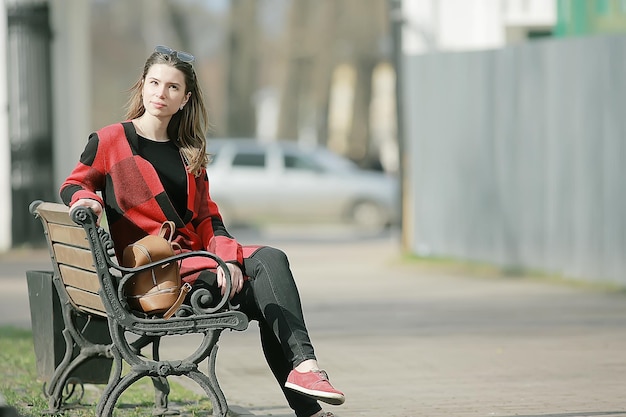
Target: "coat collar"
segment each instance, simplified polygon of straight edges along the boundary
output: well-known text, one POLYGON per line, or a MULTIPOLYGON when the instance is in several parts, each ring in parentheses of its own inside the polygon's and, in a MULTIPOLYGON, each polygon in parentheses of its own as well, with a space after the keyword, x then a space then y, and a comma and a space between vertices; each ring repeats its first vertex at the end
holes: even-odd
POLYGON ((122 123, 125 135, 130 145, 133 155, 138 155, 138 151, 139 147, 138 145, 139 141, 138 135, 135 128, 133 123, 129 120, 122 123))

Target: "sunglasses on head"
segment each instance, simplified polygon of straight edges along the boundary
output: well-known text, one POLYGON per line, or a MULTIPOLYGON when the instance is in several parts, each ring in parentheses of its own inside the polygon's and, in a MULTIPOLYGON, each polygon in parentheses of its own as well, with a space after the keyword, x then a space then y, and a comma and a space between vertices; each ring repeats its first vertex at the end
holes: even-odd
POLYGON ((195 57, 191 54, 187 52, 179 51, 173 49, 169 47, 162 45, 157 45, 154 50, 155 52, 167 55, 174 55, 178 59, 183 62, 188 63, 192 63, 195 61, 195 57))

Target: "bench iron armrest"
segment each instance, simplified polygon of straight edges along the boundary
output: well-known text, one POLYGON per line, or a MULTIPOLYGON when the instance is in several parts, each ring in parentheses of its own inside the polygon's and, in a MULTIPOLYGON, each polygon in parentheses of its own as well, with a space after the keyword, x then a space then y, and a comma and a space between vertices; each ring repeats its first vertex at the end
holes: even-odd
POLYGON ((116 304, 126 303, 123 292, 124 284, 135 274, 157 266, 192 257, 206 257, 214 260, 223 270, 226 276, 226 288, 218 304, 211 308, 203 308, 202 313, 209 314, 226 309, 230 310, 237 309, 230 304, 229 296, 232 286, 230 271, 225 262, 215 254, 207 251, 196 251, 180 253, 170 257, 138 267, 132 268, 124 267, 113 262, 111 257, 107 255, 113 248, 113 243, 108 233, 103 229, 97 226, 97 216, 90 208, 79 206, 71 210, 70 215, 73 221, 84 228, 91 246, 95 264, 105 296, 114 292, 105 290, 108 288, 117 288, 117 297, 116 304), (112 279, 110 269, 118 270, 125 275, 114 287, 112 282, 105 282, 112 279))
POLYGON ((224 309, 231 310, 236 308, 230 302, 229 296, 232 288, 231 275, 226 263, 214 253, 206 251, 192 251, 190 252, 180 253, 170 257, 138 267, 130 268, 111 263, 109 266, 124 273, 124 277, 120 280, 118 288, 118 297, 120 300, 124 299, 124 286, 126 282, 138 273, 155 267, 173 262, 177 262, 190 257, 205 257, 214 260, 224 271, 226 279, 226 288, 219 302, 213 308, 202 308, 204 313, 211 313, 224 310, 224 309))

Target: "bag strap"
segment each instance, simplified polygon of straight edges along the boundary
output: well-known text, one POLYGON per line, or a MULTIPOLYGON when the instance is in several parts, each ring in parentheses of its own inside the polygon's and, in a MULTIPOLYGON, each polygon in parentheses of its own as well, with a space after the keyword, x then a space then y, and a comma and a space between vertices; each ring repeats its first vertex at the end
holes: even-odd
MULTIPOLYGON (((129 246, 129 247, 133 247, 138 249, 146 258, 148 262, 149 263, 153 262, 152 257, 149 250, 142 244, 135 243, 130 245, 129 246)), ((151 268, 150 271, 153 285, 156 285, 157 281, 157 279, 155 273, 154 268, 151 268)))
POLYGON ((172 240, 176 229, 175 224, 173 221, 166 221, 164 222, 163 222, 159 231, 158 236, 165 238, 170 244, 172 240), (169 231, 169 237, 165 237, 167 236, 169 231))
MULTIPOLYGON (((177 311, 183 303, 186 296, 191 290, 191 286, 189 283, 185 283, 181 286, 179 294, 176 300, 172 306, 164 313, 163 318, 168 319, 172 317, 177 311)), ((171 244, 174 250, 178 249, 180 252, 181 248, 180 245, 176 243, 171 243, 176 229, 174 221, 166 221, 162 223, 162 224, 158 234, 159 236, 164 238, 171 244)), ((182 259, 180 262, 182 263, 182 259)))
POLYGON ((177 299, 171 307, 164 313, 163 318, 168 319, 174 315, 179 308, 183 302, 187 294, 191 289, 191 285, 188 283, 184 283, 181 287, 179 295, 177 299))

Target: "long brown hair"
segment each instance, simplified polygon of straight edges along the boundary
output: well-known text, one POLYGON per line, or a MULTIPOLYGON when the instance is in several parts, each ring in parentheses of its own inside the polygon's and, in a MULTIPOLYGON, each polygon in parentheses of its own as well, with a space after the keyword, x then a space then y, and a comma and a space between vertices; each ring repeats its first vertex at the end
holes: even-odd
POLYGON ((181 61, 175 54, 169 54, 158 52, 153 52, 146 61, 141 76, 130 90, 130 96, 126 106, 126 120, 136 119, 145 113, 142 97, 142 89, 146 75, 151 67, 156 64, 164 64, 169 65, 179 70, 185 75, 186 93, 192 92, 186 105, 172 116, 167 129, 168 135, 179 148, 187 164, 189 171, 197 176, 208 163, 208 157, 206 151, 206 137, 209 126, 208 113, 204 101, 202 91, 191 63, 181 61))

